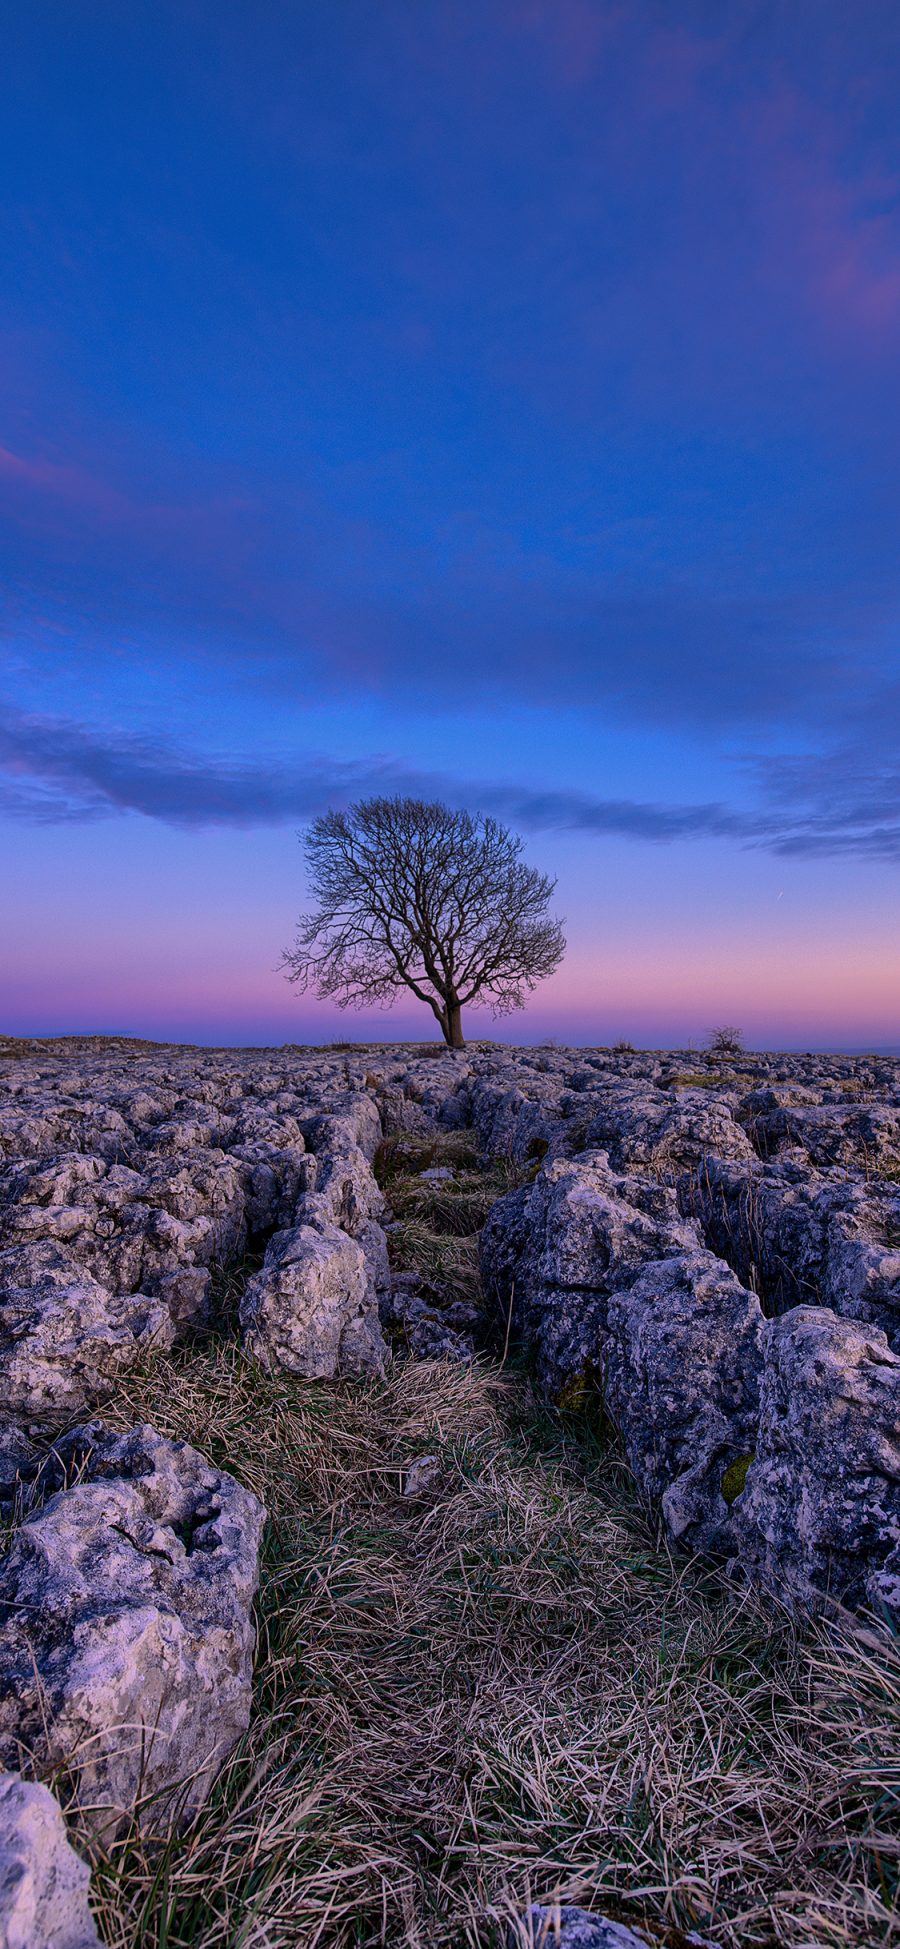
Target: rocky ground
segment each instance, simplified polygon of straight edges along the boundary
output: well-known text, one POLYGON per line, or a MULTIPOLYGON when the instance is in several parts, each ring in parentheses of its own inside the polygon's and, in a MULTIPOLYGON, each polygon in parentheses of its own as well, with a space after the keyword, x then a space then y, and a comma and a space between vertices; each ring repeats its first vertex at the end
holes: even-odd
POLYGON ((900 1064, 886 1059, 474 1047, 456 1056, 429 1045, 223 1052, 73 1037, 58 1043, 0 1041, 0 1719, 0 1940, 21 1949, 130 1945, 561 1944, 563 1949, 626 1949, 627 1943, 833 1945, 897 1941, 900 1546, 900 1064))

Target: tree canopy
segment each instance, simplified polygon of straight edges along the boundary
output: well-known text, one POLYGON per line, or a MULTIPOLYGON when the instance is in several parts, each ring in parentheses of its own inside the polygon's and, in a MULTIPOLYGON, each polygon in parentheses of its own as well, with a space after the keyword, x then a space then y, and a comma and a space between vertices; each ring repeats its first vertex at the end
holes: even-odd
POLYGON ((343 1007, 389 1006, 405 987, 432 1010, 449 1047, 463 1048, 462 1009, 472 1003, 488 1004, 496 1015, 522 1007, 529 992, 557 968, 566 947, 561 924, 546 913, 556 882, 522 861, 522 841, 497 821, 415 798, 371 798, 315 819, 304 836, 310 886, 316 907, 299 921, 295 946, 283 956, 288 978, 303 992, 312 989, 343 1007))

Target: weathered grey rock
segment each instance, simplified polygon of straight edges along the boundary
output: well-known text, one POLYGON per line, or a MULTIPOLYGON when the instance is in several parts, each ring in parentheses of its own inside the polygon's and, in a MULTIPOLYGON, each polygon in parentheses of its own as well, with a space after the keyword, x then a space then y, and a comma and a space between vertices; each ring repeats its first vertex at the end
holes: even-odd
MULTIPOLYGON (((735 1440, 735 1386, 752 1387, 753 1361, 739 1373, 727 1334, 729 1295, 748 1332, 754 1293, 769 1316, 812 1304, 856 1322, 864 1337, 879 1326, 900 1353, 900 1189, 885 1176, 900 1167, 900 1062, 886 1058, 747 1055, 721 1071, 705 1064, 709 1088, 682 1087, 700 1066, 692 1053, 509 1048, 483 1042, 456 1056, 402 1045, 376 1050, 202 1051, 74 1041, 65 1056, 36 1042, 0 1064, 0 1262, 14 1291, 5 1315, 0 1302, 0 1381, 13 1377, 6 1404, 26 1421, 70 1413, 134 1361, 206 1320, 211 1270, 275 1233, 314 1234, 304 1275, 290 1248, 275 1246, 252 1292, 245 1328, 265 1356, 309 1372, 362 1369, 385 1356, 374 1318, 376 1300, 394 1349, 430 1358, 470 1358, 482 1322, 478 1308, 388 1277, 380 1195, 370 1165, 384 1127, 455 1128, 474 1123, 478 1148, 533 1165, 538 1181, 499 1203, 484 1232, 482 1269, 498 1340, 515 1337, 533 1353, 539 1383, 554 1400, 573 1400, 607 1368, 627 1446, 649 1493, 660 1496, 672 1530, 694 1544, 716 1538, 720 1416, 735 1440), (726 1274, 710 1274, 722 1336, 697 1349, 693 1337, 712 1304, 687 1277, 657 1269, 699 1249, 702 1240, 748 1291, 739 1301, 726 1274), (361 1247, 367 1297, 359 1304, 360 1261, 346 1246, 361 1247), (678 1174, 680 1213, 665 1185, 678 1174)), ((0 1460, 0 1496, 10 1497, 31 1466, 29 1428, 0 1460)), ((845 1405, 852 1452, 881 1402, 867 1385, 845 1405)), ((749 1505, 739 1454, 729 1464, 732 1526, 749 1505)), ((778 1563, 760 1545, 750 1571, 778 1585, 778 1563)), ((870 1469, 870 1519, 878 1534, 880 1486, 870 1469)), ((805 1504, 795 1514, 806 1537, 805 1504)))
POLYGON ((648 1939, 625 1926, 577 1907, 562 1907, 555 1904, 550 1906, 532 1906, 524 1920, 524 1931, 511 1938, 531 1949, 648 1949, 648 1939))
POLYGON ((18 1423, 4 1421, 0 1426, 0 1504, 7 1505, 7 1515, 10 1506, 14 1504, 24 1482, 29 1479, 39 1459, 38 1449, 27 1433, 18 1423))
POLYGON ((13 1245, 0 1253, 0 1399, 7 1414, 41 1417, 77 1412, 108 1389, 113 1380, 150 1352, 170 1348, 175 1331, 171 1313, 163 1301, 142 1295, 113 1296, 61 1246, 46 1239, 29 1245, 13 1245))
POLYGON ((527 1092, 510 1079, 508 1086, 486 1077, 477 1080, 470 1092, 470 1110, 480 1149, 488 1156, 506 1156, 521 1162, 556 1154, 566 1148, 567 1132, 560 1108, 561 1086, 559 1081, 532 1083, 527 1092))
POLYGON ((370 1291, 376 1298, 388 1291, 391 1285, 391 1272, 386 1235, 381 1225, 373 1220, 364 1227, 359 1236, 358 1241, 365 1259, 370 1291))
POLYGON ((328 1110, 304 1125, 306 1138, 317 1155, 332 1150, 360 1149, 367 1162, 371 1162, 383 1135, 380 1116, 374 1096, 363 1091, 343 1095, 332 1087, 328 1092, 328 1110))
POLYGON ((359 1237, 371 1221, 380 1217, 384 1208, 384 1200, 368 1160, 380 1140, 381 1126, 375 1104, 366 1098, 351 1098, 348 1110, 342 1114, 317 1117, 306 1129, 315 1150, 316 1168, 314 1191, 299 1199, 294 1216, 296 1225, 311 1221, 309 1195, 314 1196, 319 1220, 327 1214, 327 1222, 339 1226, 354 1238, 359 1237))
POLYGON ((700 1169, 679 1180, 678 1193, 681 1209, 698 1221, 706 1245, 731 1266, 741 1281, 759 1294, 767 1312, 774 1315, 796 1305, 819 1302, 823 1252, 823 1218, 815 1203, 815 1191, 821 1181, 789 1162, 768 1166, 708 1158, 700 1169))
POLYGON ((423 1455, 413 1459, 406 1467, 403 1474, 403 1497, 416 1497, 431 1488, 440 1476, 440 1461, 436 1455, 423 1455))
MULTIPOLYGON (((527 1912, 522 1924, 511 1932, 509 1949, 648 1949, 651 1939, 607 1918, 576 1907, 562 1907, 555 1904, 548 1906, 535 1905, 527 1912)), ((716 1949, 709 1940, 692 1931, 679 1937, 686 1949, 716 1949)))
POLYGON ((801 1151, 815 1169, 841 1168, 871 1174, 894 1170, 900 1165, 900 1107, 868 1104, 800 1104, 795 1101, 756 1114, 753 1120, 753 1137, 762 1155, 769 1158, 790 1149, 801 1151))
POLYGON ((734 1117, 732 1103, 710 1089, 685 1089, 674 1095, 658 1088, 622 1085, 608 1087, 595 1111, 586 1133, 586 1147, 607 1150, 612 1168, 624 1171, 641 1168, 672 1176, 710 1156, 751 1159, 756 1155, 747 1134, 734 1117))
POLYGON ((673 1192, 647 1181, 616 1176, 602 1151, 545 1165, 534 1183, 500 1200, 492 1209, 482 1234, 480 1256, 485 1295, 506 1338, 507 1328, 536 1354, 538 1383, 551 1398, 559 1399, 570 1385, 599 1368, 609 1295, 630 1283, 647 1262, 698 1247, 696 1228, 679 1218, 673 1192))
POLYGON ((66 1481, 21 1524, 0 1573, 0 1763, 67 1766, 83 1818, 103 1833, 114 1833, 135 1809, 143 1828, 152 1830, 201 1804, 220 1764, 248 1726, 254 1636, 251 1609, 258 1575, 258 1548, 265 1512, 254 1496, 188 1446, 164 1440, 147 1425, 118 1436, 93 1422, 57 1444, 44 1476, 44 1490, 66 1481))
POLYGON ((299 1197, 315 1188, 315 1159, 305 1153, 301 1135, 298 1144, 279 1146, 277 1142, 245 1142, 235 1154, 239 1158, 242 1175, 246 1224, 251 1237, 290 1225, 299 1197))
POLYGON ((693 1251, 646 1265, 630 1287, 609 1297, 602 1355, 604 1404, 619 1428, 629 1463, 643 1492, 661 1508, 671 1536, 695 1549, 725 1551, 732 1545, 727 1471, 751 1454, 756 1444, 764 1323, 758 1300, 709 1252, 693 1251))
POLYGON ((238 1164, 211 1153, 195 1153, 185 1158, 152 1160, 143 1174, 98 1158, 64 1157, 29 1175, 4 1216, 4 1236, 12 1243, 51 1240, 63 1245, 103 1285, 113 1292, 159 1291, 161 1280, 168 1280, 179 1322, 186 1322, 193 1293, 202 1293, 197 1323, 203 1318, 205 1285, 192 1282, 176 1296, 171 1274, 240 1256, 246 1240, 243 1188, 238 1164))
POLYGON ((831 1602, 900 1612, 900 1359, 890 1351, 883 1334, 820 1308, 798 1307, 767 1326, 757 1448, 744 1488, 731 1509, 740 1560, 749 1574, 781 1597, 803 1606, 824 1608, 831 1602))
POLYGON ((900 1348, 900 1188, 892 1183, 864 1178, 846 1181, 813 1173, 791 1160, 749 1167, 709 1158, 701 1171, 679 1181, 679 1196, 684 1210, 696 1212, 707 1244, 731 1265, 745 1284, 753 1284, 769 1314, 776 1315, 798 1304, 823 1304, 845 1317, 882 1327, 894 1349, 900 1348))
POLYGON ((88 1901, 90 1870, 69 1844, 62 1812, 52 1794, 41 1784, 23 1781, 16 1773, 1 1773, 0 1778, 0 1949, 95 1949, 99 1939, 88 1901))
POLYGON ((376 1295, 370 1285, 365 1255, 359 1243, 327 1221, 327 1206, 318 1224, 302 1224, 275 1234, 268 1247, 262 1269, 248 1282, 241 1300, 240 1319, 246 1345, 263 1364, 313 1379, 380 1370, 387 1355, 379 1324, 376 1295))
POLYGON ((381 1321, 390 1333, 393 1349, 423 1360, 444 1360, 467 1365, 475 1356, 474 1331, 481 1322, 479 1310, 459 1300, 442 1305, 415 1289, 415 1283, 402 1277, 391 1282, 388 1290, 380 1295, 379 1308, 381 1321))

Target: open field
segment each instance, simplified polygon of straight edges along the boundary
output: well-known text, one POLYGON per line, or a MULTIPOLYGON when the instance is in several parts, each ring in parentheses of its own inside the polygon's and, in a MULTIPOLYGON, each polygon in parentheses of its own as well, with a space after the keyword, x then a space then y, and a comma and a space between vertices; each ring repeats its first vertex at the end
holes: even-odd
MULTIPOLYGON (((550 1399, 513 1309, 498 1316, 482 1286, 477 1238, 498 1200, 520 1196, 583 1150, 557 1142, 552 1117, 572 1129, 608 1114, 594 1086, 611 1076, 631 1090, 618 1141, 635 1149, 635 1085, 665 1098, 669 1149, 644 1163, 623 1159, 655 1191, 687 1166, 672 1147, 671 1106, 695 1104, 700 1086, 676 1061, 611 1057, 584 1088, 572 1087, 586 1052, 471 1053, 471 1060, 384 1050, 260 1054, 140 1050, 126 1063, 118 1046, 13 1059, 7 1095, 33 1154, 6 1141, 4 1249, 24 1214, 87 1208, 39 1202, 61 1156, 104 1161, 81 1198, 117 1170, 143 1174, 126 1210, 154 1209, 165 1155, 210 1199, 211 1167, 259 1165, 241 1117, 299 1125, 327 1157, 313 1121, 355 1095, 376 1103, 383 1132, 373 1160, 393 1282, 421 1303, 411 1314, 379 1294, 388 1359, 372 1372, 311 1379, 262 1362, 239 1344, 247 1290, 266 1262, 268 1225, 232 1233, 232 1253, 212 1253, 204 1310, 164 1351, 142 1348, 88 1403, 114 1432, 147 1421, 163 1438, 190 1444, 259 1497, 266 1509, 250 1724, 201 1809, 161 1841, 141 1810, 114 1835, 98 1836, 72 1803, 71 1831, 93 1862, 92 1899, 103 1941, 123 1948, 279 1949, 388 1944, 420 1949, 524 1943, 528 1903, 561 1900, 613 1915, 676 1949, 693 1929, 723 1949, 778 1943, 794 1949, 900 1942, 896 1902, 900 1781, 900 1651, 887 1616, 839 1610, 813 1617, 726 1573, 723 1560, 678 1548, 631 1468, 598 1386, 550 1399), (526 1117, 539 1110, 541 1130, 489 1138, 486 1088, 495 1122, 514 1060, 526 1117), (441 1329, 446 1358, 417 1354, 421 1336, 441 1329), (456 1093, 458 1121, 437 1113, 456 1093)), ((886 1123, 852 1124, 862 1104, 890 1116, 892 1085, 858 1064, 806 1091, 837 1096, 843 1143, 888 1144, 886 1123)), ((764 1083, 740 1068, 704 1071, 703 1099, 746 1099, 764 1083)), ((134 1219, 119 1206, 116 1227, 78 1248, 100 1277, 134 1219)), ((740 1130, 757 1118, 758 1160, 774 1141, 773 1107, 754 1102, 740 1130)), ((861 1182, 891 1185, 882 1154, 860 1164, 861 1182)), ((42 1449, 78 1418, 69 1411, 43 1421, 42 1449)), ((64 1801, 72 1791, 71 1767, 42 1766, 64 1801)), ((73 1221, 33 1217, 28 1235, 53 1226, 78 1240, 73 1221)), ((818 1163, 809 1172, 831 1185, 848 1167, 818 1163)))

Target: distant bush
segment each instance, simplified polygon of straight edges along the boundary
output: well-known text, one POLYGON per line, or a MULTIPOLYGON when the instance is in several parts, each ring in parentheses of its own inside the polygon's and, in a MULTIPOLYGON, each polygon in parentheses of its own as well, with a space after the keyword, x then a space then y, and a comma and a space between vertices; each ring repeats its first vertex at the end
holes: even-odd
POLYGON ((711 1057, 731 1059, 742 1054, 744 1049, 742 1030, 730 1025, 724 1025, 712 1031, 708 1040, 708 1053, 711 1057))

